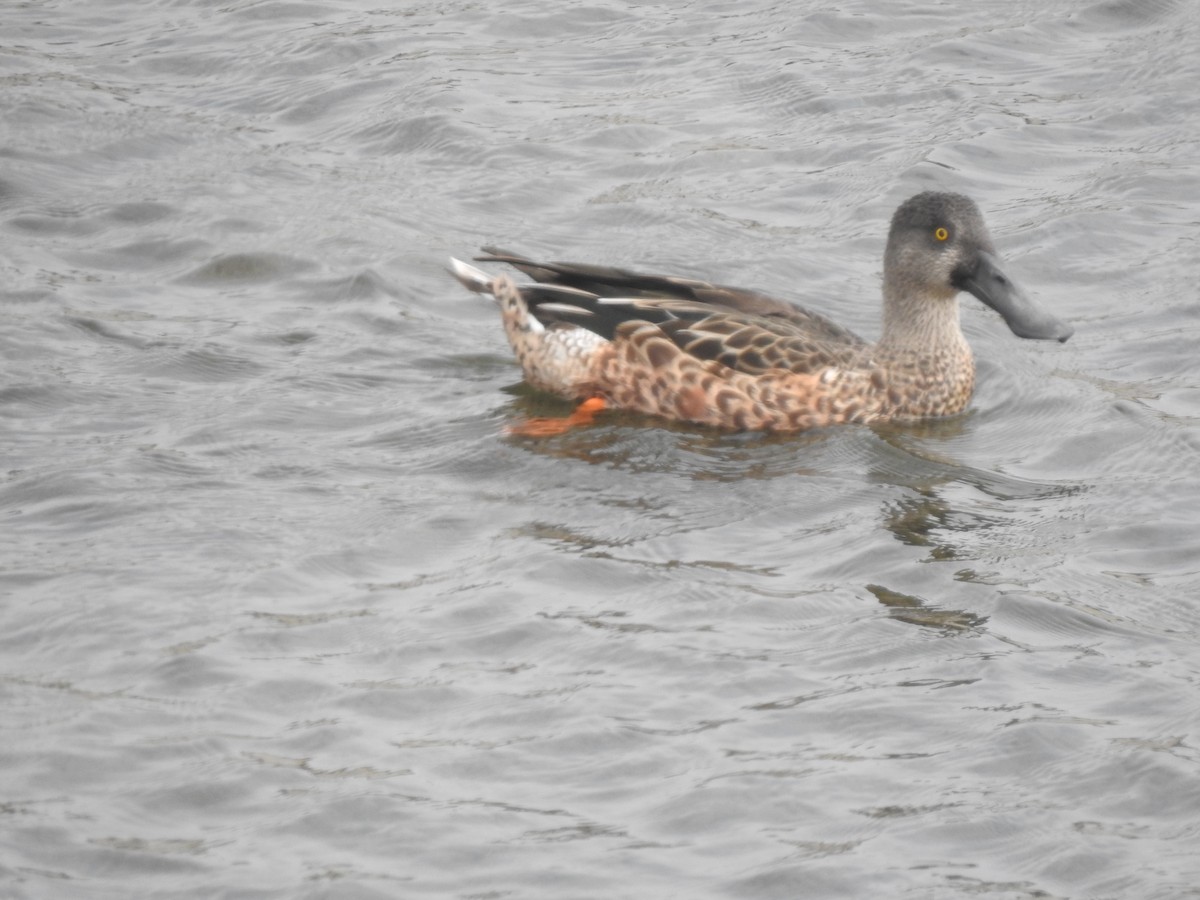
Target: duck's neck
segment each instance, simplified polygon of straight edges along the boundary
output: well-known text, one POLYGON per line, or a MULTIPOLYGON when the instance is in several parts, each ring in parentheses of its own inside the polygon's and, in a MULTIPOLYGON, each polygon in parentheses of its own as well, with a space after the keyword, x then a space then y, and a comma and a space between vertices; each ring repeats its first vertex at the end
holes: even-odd
POLYGON ((909 292, 894 290, 885 286, 884 293, 882 335, 877 345, 878 350, 899 351, 970 353, 960 327, 957 291, 948 291, 943 294, 915 296, 909 292))
POLYGON ((889 412, 895 418, 938 416, 959 413, 968 403, 974 384, 974 365, 971 351, 960 329, 958 302, 953 294, 937 297, 909 294, 888 296, 885 292, 883 336, 871 351, 872 360, 886 373, 889 398, 896 398, 889 412))

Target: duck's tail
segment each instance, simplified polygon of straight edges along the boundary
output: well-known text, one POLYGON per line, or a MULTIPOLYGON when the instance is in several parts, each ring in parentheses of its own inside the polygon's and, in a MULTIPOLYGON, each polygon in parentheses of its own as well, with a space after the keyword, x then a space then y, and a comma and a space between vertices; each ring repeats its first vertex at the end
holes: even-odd
POLYGON ((461 260, 451 257, 448 268, 452 275, 469 290, 478 293, 491 294, 493 277, 482 270, 461 260))
POLYGON ((555 321, 544 323, 532 312, 525 296, 526 291, 540 295, 548 290, 560 292, 567 289, 537 285, 518 285, 507 275, 492 276, 470 264, 451 258, 449 269, 456 279, 471 291, 491 295, 499 306, 505 331, 526 379, 532 386, 569 399, 591 396, 595 389, 592 367, 593 358, 597 351, 609 344, 607 340, 587 329, 555 321))

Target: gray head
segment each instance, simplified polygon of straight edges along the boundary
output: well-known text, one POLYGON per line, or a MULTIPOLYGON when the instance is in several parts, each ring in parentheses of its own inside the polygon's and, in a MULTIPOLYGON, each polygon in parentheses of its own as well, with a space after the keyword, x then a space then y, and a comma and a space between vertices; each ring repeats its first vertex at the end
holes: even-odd
POLYGON ((884 282, 889 301, 903 305, 905 298, 951 299, 960 291, 968 291, 1001 315, 1013 333, 1023 338, 1065 341, 1073 334, 1073 327, 1037 308, 1020 287, 1005 274, 979 209, 969 197, 954 193, 924 192, 911 197, 897 209, 891 223, 884 263, 884 282))

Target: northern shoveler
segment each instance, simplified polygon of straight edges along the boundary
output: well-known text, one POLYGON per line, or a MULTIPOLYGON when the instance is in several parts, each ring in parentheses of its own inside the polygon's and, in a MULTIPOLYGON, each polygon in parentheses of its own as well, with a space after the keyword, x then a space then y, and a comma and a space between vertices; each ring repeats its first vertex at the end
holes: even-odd
MULTIPOLYGON (((534 280, 520 285, 504 274, 494 277, 460 260, 451 260, 451 272, 470 290, 493 295, 500 307, 505 331, 530 385, 568 399, 589 401, 567 424, 588 421, 596 409, 610 406, 697 424, 737 430, 794 431, 823 425, 913 419, 959 413, 968 403, 974 387, 975 361, 959 326, 958 292, 966 290, 999 313, 1018 337, 1065 342, 1073 327, 1038 309, 1004 272, 976 203, 963 195, 925 191, 904 202, 893 215, 884 260, 882 337, 873 345, 823 316, 752 291, 681 277, 640 274, 620 269, 565 263, 542 263, 487 247, 478 261, 509 263, 534 280)), ((553 433, 557 428, 529 428, 526 433, 553 433)))

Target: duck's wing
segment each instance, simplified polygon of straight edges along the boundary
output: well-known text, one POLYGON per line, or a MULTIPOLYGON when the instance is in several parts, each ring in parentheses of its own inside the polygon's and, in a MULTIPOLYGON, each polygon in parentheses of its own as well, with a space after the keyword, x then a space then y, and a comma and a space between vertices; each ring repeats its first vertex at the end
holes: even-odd
POLYGON ((859 336, 821 315, 759 293, 681 277, 652 275, 593 265, 535 262, 521 256, 486 248, 490 253, 478 260, 509 263, 539 283, 520 288, 532 313, 544 324, 568 323, 589 329, 612 341, 647 322, 657 325, 660 332, 691 357, 713 361, 754 376, 776 368, 805 374, 861 363, 867 344, 859 336))
POLYGON ((813 341, 860 346, 866 343, 856 334, 824 316, 793 304, 758 292, 685 277, 642 273, 613 267, 557 262, 540 262, 492 247, 484 247, 485 256, 476 257, 478 261, 502 262, 513 266, 540 283, 576 289, 598 297, 663 301, 643 308, 655 306, 694 318, 715 312, 733 312, 791 325, 795 336, 806 336, 813 341), (675 305, 669 301, 683 301, 675 305))

